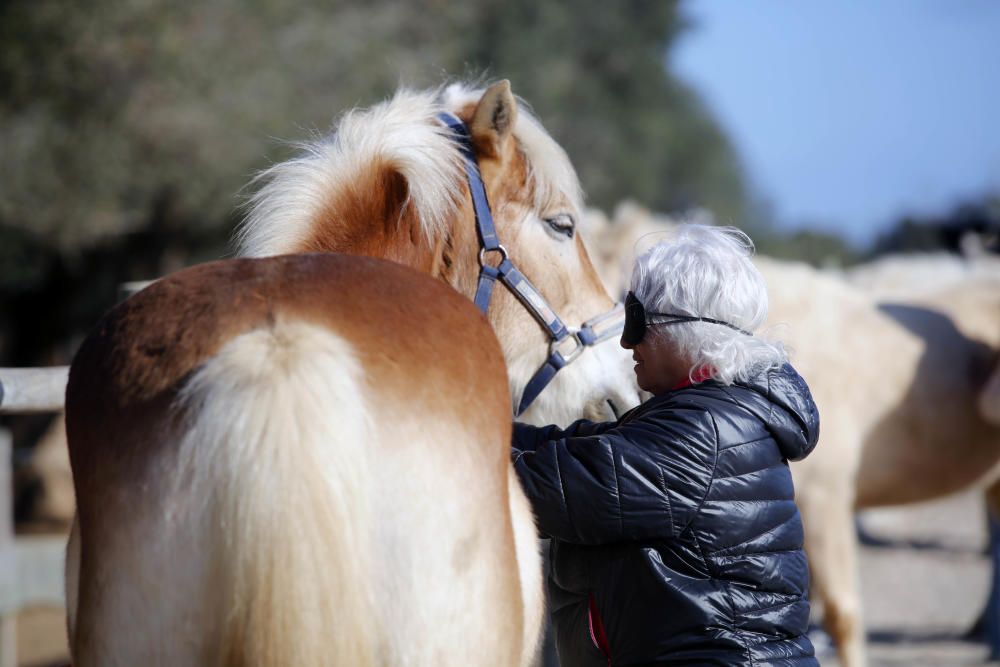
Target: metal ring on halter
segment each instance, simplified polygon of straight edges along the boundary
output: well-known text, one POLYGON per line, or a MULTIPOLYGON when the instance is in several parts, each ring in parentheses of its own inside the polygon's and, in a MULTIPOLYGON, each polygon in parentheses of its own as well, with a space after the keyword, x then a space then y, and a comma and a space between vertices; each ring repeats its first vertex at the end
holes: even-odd
POLYGON ((569 334, 561 339, 551 341, 549 347, 549 355, 558 352, 567 366, 584 352, 587 346, 580 338, 578 329, 569 329, 569 334), (564 352, 560 349, 566 342, 571 340, 575 342, 575 346, 567 352, 564 352))
POLYGON ((499 252, 501 256, 501 264, 508 259, 508 252, 501 243, 494 248, 481 247, 478 256, 480 266, 486 266, 485 259, 487 252, 499 252))

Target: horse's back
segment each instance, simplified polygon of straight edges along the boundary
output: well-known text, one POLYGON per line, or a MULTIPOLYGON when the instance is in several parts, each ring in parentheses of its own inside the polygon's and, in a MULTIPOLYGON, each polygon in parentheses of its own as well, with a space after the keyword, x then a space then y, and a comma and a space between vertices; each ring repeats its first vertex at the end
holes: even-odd
MULTIPOLYGON (((481 372, 503 371, 499 348, 488 324, 467 300, 437 280, 392 262, 349 255, 326 253, 217 261, 180 271, 160 280, 111 311, 82 345, 73 365, 69 391, 85 386, 92 401, 114 412, 135 407, 175 391, 184 378, 235 336, 254 329, 271 327, 281 318, 300 320, 327 327, 354 343, 371 373, 377 375, 390 368, 397 383, 408 383, 415 372, 426 381, 450 384, 476 381, 481 372), (447 358, 429 357, 445 350, 447 358)), ((440 397, 440 407, 465 416, 464 405, 455 405, 448 394, 440 397)), ((414 400, 431 398, 405 390, 414 400)), ((484 407, 500 397, 492 395, 484 398, 484 407)))
POLYGON ((217 262, 189 269, 162 280, 113 310, 82 346, 72 369, 67 395, 68 431, 78 497, 81 547, 79 604, 72 640, 77 664, 133 664, 137 661, 168 664, 469 664, 482 661, 484 650, 495 664, 510 663, 519 648, 520 602, 507 499, 507 449, 511 408, 501 351, 485 319, 460 295, 433 279, 389 262, 344 255, 307 255, 217 262), (489 632, 475 619, 500 617, 489 632))

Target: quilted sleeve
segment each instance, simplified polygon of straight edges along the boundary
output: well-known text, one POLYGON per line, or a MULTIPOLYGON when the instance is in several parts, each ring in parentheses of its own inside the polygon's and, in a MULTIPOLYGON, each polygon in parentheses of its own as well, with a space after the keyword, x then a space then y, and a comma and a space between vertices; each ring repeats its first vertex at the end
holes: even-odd
POLYGON ((515 459, 522 451, 534 451, 539 444, 551 440, 571 437, 596 435, 615 427, 615 422, 596 422, 582 419, 573 423, 565 429, 560 429, 554 425, 539 427, 514 421, 512 439, 512 459, 515 459))
POLYGON ((554 538, 579 544, 603 544, 674 537, 689 524, 706 494, 714 471, 717 443, 714 421, 704 409, 684 409, 672 408, 653 412, 638 419, 588 435, 565 435, 557 431, 549 432, 553 437, 535 442, 532 449, 521 451, 514 460, 515 469, 536 514, 539 530, 554 538))

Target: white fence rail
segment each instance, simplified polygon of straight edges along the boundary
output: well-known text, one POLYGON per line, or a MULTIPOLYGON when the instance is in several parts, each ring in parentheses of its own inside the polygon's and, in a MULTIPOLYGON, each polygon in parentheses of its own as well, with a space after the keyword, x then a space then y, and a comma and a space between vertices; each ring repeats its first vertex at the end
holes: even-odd
POLYGON ((63 409, 66 384, 69 370, 68 365, 48 368, 0 368, 0 414, 18 414, 44 412, 57 412, 63 409))
MULTIPOLYGON (((15 538, 13 530, 12 481, 12 446, 10 433, 0 428, 0 667, 14 667, 17 663, 16 636, 16 617, 19 610, 27 606, 42 605, 62 606, 64 602, 63 570, 65 539, 60 537, 29 537, 15 538)), ((0 414, 18 414, 62 411, 69 367, 47 368, 0 368, 0 414)))

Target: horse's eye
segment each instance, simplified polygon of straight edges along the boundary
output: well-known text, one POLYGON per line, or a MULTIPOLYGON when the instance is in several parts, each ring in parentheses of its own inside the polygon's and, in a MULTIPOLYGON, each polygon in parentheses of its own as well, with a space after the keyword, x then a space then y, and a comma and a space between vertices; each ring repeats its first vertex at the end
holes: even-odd
POLYGON ((559 214, 545 219, 546 223, 552 231, 565 236, 569 238, 573 238, 575 230, 575 222, 572 216, 568 214, 559 214))

